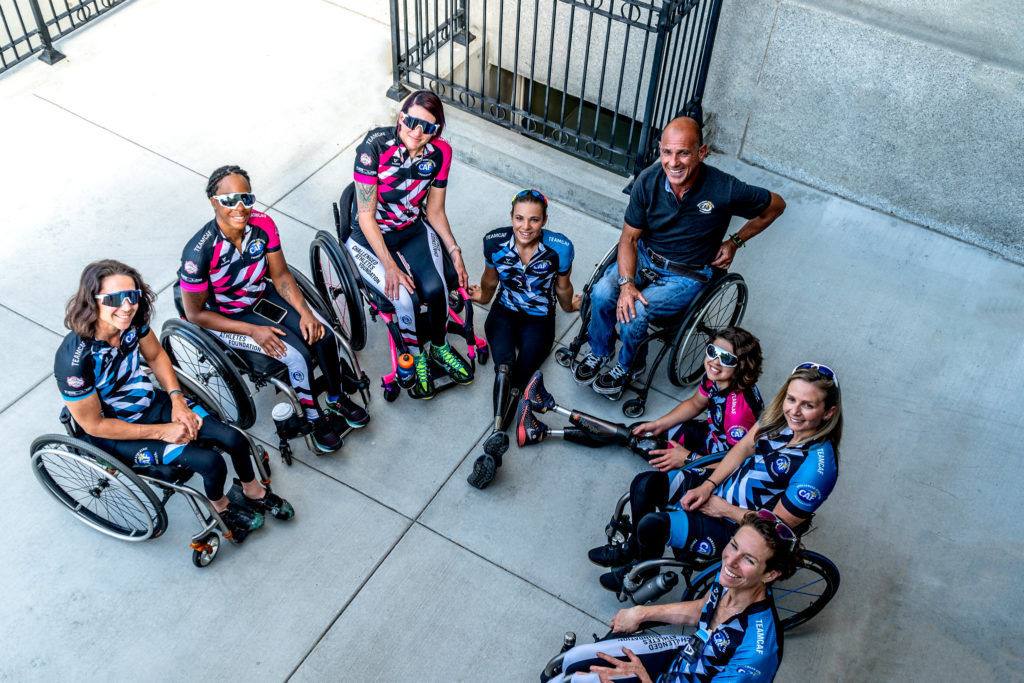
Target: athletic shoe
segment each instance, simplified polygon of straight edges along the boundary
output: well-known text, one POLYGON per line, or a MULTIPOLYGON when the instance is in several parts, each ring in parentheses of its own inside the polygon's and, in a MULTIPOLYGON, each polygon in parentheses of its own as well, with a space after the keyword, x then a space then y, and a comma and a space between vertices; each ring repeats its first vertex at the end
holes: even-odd
POLYGON ((542 372, 538 369, 530 379, 524 391, 524 396, 529 402, 532 410, 539 413, 544 413, 555 408, 556 404, 554 397, 547 391, 544 385, 542 372))
POLYGON ((492 456, 485 454, 478 457, 474 463, 473 469, 472 473, 468 476, 467 481, 470 485, 481 490, 491 483, 495 477, 497 466, 492 456))
POLYGON ((608 360, 608 356, 598 356, 592 353, 589 353, 575 368, 573 374, 576 383, 582 385, 589 385, 594 381, 601 369, 608 360))
POLYGON ((529 401, 524 398, 520 400, 516 418, 516 423, 517 443, 521 447, 538 443, 542 441, 548 434, 548 427, 537 419, 533 414, 531 410, 529 401))
MULTIPOLYGON (((624 566, 618 567, 600 576, 599 581, 602 587, 608 590, 617 593, 621 593, 625 576, 633 569, 636 563, 631 563, 624 566)), ((642 573, 640 576, 638 583, 645 581, 658 572, 654 570, 642 573)))
POLYGON ((432 398, 435 392, 429 365, 427 353, 419 353, 414 358, 414 367, 415 379, 411 391, 414 398, 426 400, 432 398))
POLYGON ((588 557, 591 562, 598 566, 607 567, 619 567, 627 564, 636 559, 628 543, 622 544, 609 544, 591 549, 588 553, 588 557))
POLYGON ((473 374, 470 370, 463 362, 452 350, 449 344, 441 346, 432 345, 430 349, 430 358, 436 363, 443 367, 450 378, 457 384, 467 384, 473 382, 473 374))
MULTIPOLYGON (((603 395, 610 395, 617 396, 621 394, 627 382, 627 368, 618 362, 614 367, 600 374, 597 378, 593 385, 594 391, 603 395)), ((645 373, 646 367, 642 366, 629 375, 629 381, 633 381, 639 379, 645 373)))
POLYGON ((269 491, 268 490, 262 498, 252 499, 245 497, 245 504, 257 512, 271 515, 280 520, 288 520, 295 516, 294 510, 292 506, 288 501, 269 491))
POLYGON ((323 452, 332 452, 341 447, 342 441, 339 435, 334 431, 330 421, 327 417, 321 417, 313 422, 312 438, 317 448, 323 452))
POLYGON ((243 540, 249 533, 262 527, 264 523, 264 515, 230 501, 227 508, 224 512, 219 513, 221 518, 227 526, 234 537, 238 540, 243 540))
POLYGON ((343 420, 349 427, 356 428, 361 428, 366 426, 370 420, 369 415, 363 407, 357 404, 348 397, 343 395, 337 402, 328 401, 326 408, 327 414, 339 421, 343 420))
POLYGON ((509 438, 506 432, 498 430, 494 430, 485 441, 483 447, 485 453, 493 458, 496 466, 500 467, 502 463, 502 457, 509 447, 509 438))

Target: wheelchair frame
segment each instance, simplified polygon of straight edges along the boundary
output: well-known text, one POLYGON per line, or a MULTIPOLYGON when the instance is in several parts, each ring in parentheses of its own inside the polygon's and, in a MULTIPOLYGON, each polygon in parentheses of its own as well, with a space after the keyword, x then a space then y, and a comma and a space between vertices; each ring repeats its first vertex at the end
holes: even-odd
MULTIPOLYGON (((169 521, 164 507, 175 493, 182 494, 200 525, 200 530, 191 536, 192 563, 200 569, 212 563, 220 549, 220 535, 238 544, 242 541, 234 536, 205 494, 185 483, 195 474, 185 467, 172 465, 150 467, 136 471, 117 458, 82 439, 84 432, 65 407, 59 416, 68 435, 48 434, 36 438, 30 448, 32 470, 38 482, 81 522, 109 536, 132 542, 140 542, 159 537, 166 529, 169 521), (114 510, 135 528, 130 528, 110 519, 109 510, 114 510), (74 486, 61 485, 63 480, 74 486)), ((267 491, 271 492, 269 456, 245 431, 235 427, 247 440, 258 478, 267 491)), ((209 396, 186 378, 179 378, 183 391, 204 408, 209 396)))
MULTIPOLYGON (((295 415, 303 416, 304 408, 287 379, 287 366, 272 357, 254 359, 227 345, 214 334, 186 320, 178 286, 174 285, 175 305, 181 319, 172 319, 165 322, 161 332, 161 342, 171 359, 179 378, 185 374, 193 384, 202 385, 214 404, 211 410, 223 421, 244 430, 255 424, 255 405, 243 379, 248 377, 257 392, 269 384, 291 404, 295 415)), ((334 311, 322 299, 316 286, 298 270, 288 266, 306 301, 333 329, 342 356, 347 359, 355 375, 351 379, 358 387, 364 407, 368 408, 370 401, 369 380, 359 364, 347 334, 334 311)), ((293 435, 284 434, 278 428, 279 450, 283 462, 291 466, 293 457, 289 440, 293 435)), ((313 442, 309 426, 304 422, 298 430, 310 452, 317 456, 322 454, 313 442)), ((313 396, 319 396, 326 387, 321 374, 316 374, 311 383, 313 396)), ((338 435, 342 440, 354 430, 351 426, 338 435)))
MULTIPOLYGON (((641 349, 655 341, 661 342, 661 346, 642 382, 628 381, 626 387, 637 393, 636 397, 625 402, 621 410, 627 417, 637 418, 643 415, 654 375, 665 356, 669 355, 671 362, 667 369, 668 378, 673 385, 681 387, 691 386, 700 380, 703 370, 704 347, 712 341, 717 330, 740 323, 745 312, 748 296, 748 289, 741 275, 715 268, 708 282, 684 311, 674 318, 652 321, 648 328, 648 333, 638 345, 641 349)), ((591 312, 591 292, 607 268, 617 260, 617 244, 610 248, 595 269, 583 289, 580 310, 581 326, 567 348, 560 348, 554 353, 557 364, 575 370, 579 362, 578 356, 586 340, 591 312)), ((637 353, 628 370, 627 378, 638 368, 641 354, 637 353)), ((613 400, 621 398, 622 393, 608 397, 613 400)))
MULTIPOLYGON (((353 349, 363 349, 366 339, 366 318, 362 303, 366 305, 373 320, 380 318, 388 329, 391 370, 380 378, 385 400, 391 402, 397 400, 402 387, 398 373, 398 355, 408 353, 408 347, 399 329, 394 312, 385 310, 392 305, 366 285, 348 250, 344 245, 349 237, 355 188, 351 182, 333 207, 337 237, 325 231, 319 231, 310 246, 310 257, 315 284, 323 299, 327 301, 344 328, 352 330, 353 349)), ((485 340, 475 335, 473 324, 473 307, 465 288, 457 287, 449 291, 447 332, 460 335, 466 342, 468 362, 475 372, 478 357, 481 364, 486 364, 490 353, 485 340)), ((435 393, 457 385, 444 374, 435 379, 435 393)), ((448 253, 444 253, 446 287, 454 279, 449 271, 453 268, 448 253)), ((405 387, 413 397, 411 384, 405 387)))

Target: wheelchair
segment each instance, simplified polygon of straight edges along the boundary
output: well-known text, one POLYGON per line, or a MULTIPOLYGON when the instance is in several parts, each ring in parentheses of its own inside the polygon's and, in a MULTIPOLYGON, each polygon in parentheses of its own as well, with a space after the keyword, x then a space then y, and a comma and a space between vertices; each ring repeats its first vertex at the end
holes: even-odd
MULTIPOLYGON (((741 323, 747 304, 748 292, 746 284, 741 275, 714 267, 710 280, 684 311, 677 315, 652 322, 645 337, 640 341, 639 348, 645 348, 654 341, 660 342, 661 346, 644 378, 638 383, 630 381, 625 387, 637 393, 636 397, 625 402, 621 410, 627 417, 638 418, 644 414, 648 395, 657 368, 666 357, 669 361, 667 371, 669 381, 676 387, 687 387, 696 384, 703 374, 703 360, 707 344, 711 342, 718 330, 741 323)), ((561 348, 556 351, 555 358, 558 364, 575 370, 582 347, 586 341, 591 312, 591 292, 605 271, 617 258, 617 244, 610 248, 596 268, 583 288, 580 309, 581 327, 567 348, 561 348)), ((644 353, 638 353, 630 367, 628 377, 637 369, 644 353)), ((620 395, 611 397, 618 401, 620 395)))
MULTIPOLYGON (((291 417, 283 420, 275 419, 275 426, 280 442, 278 447, 283 462, 292 465, 293 455, 289 441, 301 436, 312 453, 318 456, 322 453, 313 443, 310 424, 303 417, 304 409, 289 382, 287 365, 276 359, 259 353, 231 348, 214 334, 186 320, 179 284, 175 283, 173 290, 175 307, 181 319, 169 319, 163 326, 160 334, 161 344, 169 356, 178 376, 187 378, 191 384, 198 386, 210 397, 210 411, 224 422, 243 430, 250 428, 256 421, 255 405, 244 378, 248 378, 257 392, 270 384, 291 408, 291 417)), ((343 358, 342 369, 349 382, 358 387, 364 408, 370 403, 369 380, 358 363, 347 328, 321 297, 316 286, 298 270, 288 265, 307 303, 333 328, 343 358)), ((325 379, 318 370, 312 380, 312 394, 317 397, 327 389, 325 379)), ((353 430, 349 427, 338 434, 343 439, 353 430)))
MULTIPOLYGON (((187 484, 194 474, 190 469, 174 464, 134 468, 84 440, 84 433, 65 406, 59 416, 67 435, 47 434, 34 440, 30 448, 32 470, 39 483, 80 521, 88 526, 112 537, 131 542, 140 542, 160 537, 168 526, 166 503, 176 493, 182 494, 199 523, 201 529, 191 536, 192 563, 197 567, 205 567, 212 563, 220 550, 221 536, 239 544, 245 538, 234 535, 203 493, 187 484)), ((270 465, 267 451, 242 430, 249 444, 257 475, 263 486, 270 492, 270 465)), ((190 400, 205 408, 212 397, 186 377, 178 376, 182 390, 190 400)), ((237 480, 227 495, 236 502, 242 502, 242 492, 237 480)))
MULTIPOLYGON (((409 352, 395 319, 395 309, 390 301, 363 282, 360 272, 345 245, 351 232, 355 187, 351 182, 333 207, 337 238, 326 231, 319 231, 310 246, 310 257, 315 286, 343 329, 347 331, 352 349, 361 350, 366 344, 366 318, 364 302, 372 320, 382 319, 388 329, 391 370, 380 379, 385 401, 394 402, 404 387, 413 398, 412 388, 415 378, 403 379, 399 373, 399 356, 409 352)), ((490 354, 486 341, 474 335, 473 308, 467 292, 457 284, 457 278, 448 253, 443 253, 446 283, 449 289, 449 306, 447 331, 464 339, 468 361, 453 349, 455 353, 475 371, 477 360, 485 365, 490 354)), ((434 366, 435 393, 456 386, 444 372, 434 366)), ((416 292, 411 292, 416 303, 416 292)))

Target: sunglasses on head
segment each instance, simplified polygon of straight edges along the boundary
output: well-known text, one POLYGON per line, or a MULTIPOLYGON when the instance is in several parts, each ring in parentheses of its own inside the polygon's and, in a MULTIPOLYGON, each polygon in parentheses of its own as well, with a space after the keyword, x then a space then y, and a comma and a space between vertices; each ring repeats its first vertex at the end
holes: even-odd
POLYGON ((532 188, 530 189, 523 189, 515 195, 512 201, 513 205, 521 199, 528 196, 532 196, 541 200, 544 206, 547 207, 548 203, 545 196, 537 190, 532 188))
POLYGON ((440 125, 406 114, 402 114, 401 122, 408 128, 411 129, 419 127, 423 134, 430 135, 434 135, 438 130, 440 125))
POLYGON ((799 365, 794 368, 793 372, 803 369, 811 369, 816 371, 823 376, 833 381, 838 389, 839 383, 838 377, 832 369, 822 364, 810 362, 806 362, 799 365))
POLYGON ((240 202, 246 208, 252 207, 255 202, 255 195, 252 193, 232 193, 228 194, 214 195, 212 198, 218 201, 224 208, 235 208, 240 202))
POLYGON ((775 523, 775 531, 779 539, 790 543, 791 549, 796 547, 798 538, 794 531, 777 517, 773 512, 765 509, 757 510, 757 516, 761 519, 775 523))
POLYGON ((711 360, 718 359, 720 363, 723 367, 736 367, 738 364, 738 357, 735 355, 713 344, 708 344, 706 351, 707 358, 711 360))
POLYGON ((126 300, 131 305, 137 305, 141 297, 141 290, 137 289, 133 289, 109 293, 95 295, 95 298, 103 305, 114 308, 120 308, 126 300))

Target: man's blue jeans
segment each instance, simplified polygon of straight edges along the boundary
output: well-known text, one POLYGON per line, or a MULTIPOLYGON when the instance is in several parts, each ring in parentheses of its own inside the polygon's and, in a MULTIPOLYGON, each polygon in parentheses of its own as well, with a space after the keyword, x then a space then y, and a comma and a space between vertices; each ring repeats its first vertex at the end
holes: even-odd
MULTIPOLYGON (((649 321, 666 318, 685 309, 706 284, 654 266, 647 255, 644 246, 640 243, 637 255, 637 274, 642 267, 652 270, 660 275, 659 282, 648 284, 641 290, 648 303, 644 305, 640 300, 635 302, 637 317, 624 324, 619 324, 622 343, 618 358, 620 364, 627 368, 637 353, 639 342, 646 336, 649 321)), ((599 356, 610 356, 615 342, 616 306, 619 294, 617 263, 611 263, 591 292, 591 308, 588 336, 591 352, 599 356)), ((707 276, 711 275, 711 267, 698 271, 707 276)))

